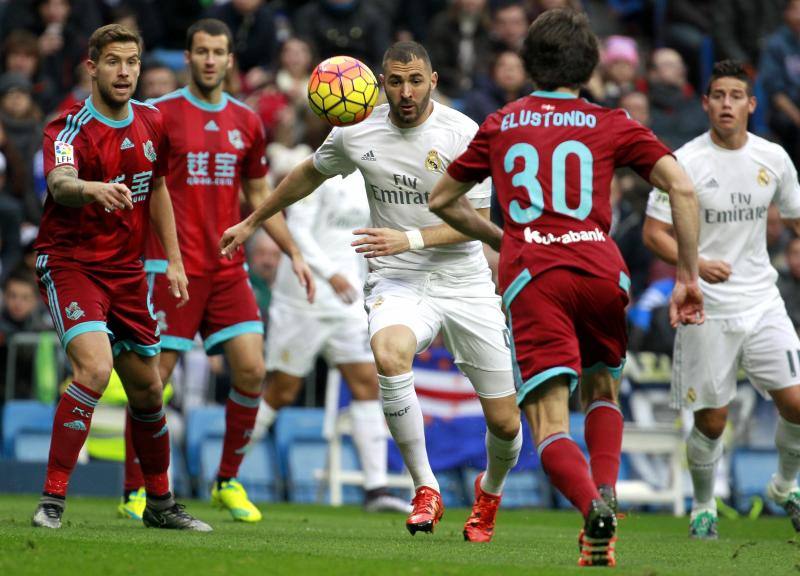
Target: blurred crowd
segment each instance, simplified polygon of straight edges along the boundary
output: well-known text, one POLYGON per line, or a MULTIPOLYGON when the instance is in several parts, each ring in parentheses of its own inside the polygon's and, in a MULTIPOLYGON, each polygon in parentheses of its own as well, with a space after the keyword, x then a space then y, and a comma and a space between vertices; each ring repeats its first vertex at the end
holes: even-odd
MULTIPOLYGON (((32 249, 46 189, 41 156, 42 126, 52 117, 89 94, 92 85, 83 65, 89 34, 102 23, 119 22, 139 29, 146 43, 137 99, 158 97, 186 83, 183 52, 186 27, 206 15, 224 20, 233 30, 237 66, 228 79, 228 91, 250 104, 265 124, 273 185, 322 141, 329 128, 311 113, 306 103, 306 82, 316 62, 342 53, 362 59, 379 74, 381 56, 392 40, 415 39, 424 43, 439 74, 438 97, 480 122, 492 111, 532 90, 517 52, 531 22, 540 12, 565 5, 588 12, 602 45, 602 59, 583 96, 607 106, 626 108, 632 117, 651 128, 671 147, 677 148, 708 129, 701 99, 712 61, 730 57, 746 62, 755 79, 759 105, 751 130, 781 142, 796 161, 800 160, 800 0, 403 0, 0 0, 0 326, 0 399, 5 386, 8 341, 16 333, 50 329, 49 319, 38 296, 32 249)), ((633 274, 632 347, 671 352, 672 334, 661 314, 672 271, 656 261, 641 244, 641 226, 648 185, 632 172, 621 170, 614 183, 614 221, 612 231, 633 274)), ((781 274, 780 288, 796 326, 800 323, 800 241, 788 234, 776 211, 769 214, 768 251, 781 274)), ((269 304, 269 287, 279 254, 267 235, 257 235, 250 244, 251 274, 263 308, 269 304)), ((16 355, 16 394, 24 396, 34 384, 26 381, 40 352, 34 350, 16 355)))

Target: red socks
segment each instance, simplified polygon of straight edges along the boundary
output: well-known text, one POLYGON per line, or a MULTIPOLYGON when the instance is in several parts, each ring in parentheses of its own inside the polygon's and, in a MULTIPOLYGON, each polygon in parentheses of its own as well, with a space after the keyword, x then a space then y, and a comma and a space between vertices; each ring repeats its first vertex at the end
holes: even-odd
POLYGON ((125 467, 124 471, 125 475, 124 486, 125 493, 137 490, 145 485, 144 478, 138 457, 133 445, 132 432, 132 425, 130 411, 126 409, 125 436, 125 467))
POLYGON ((249 443, 255 423, 261 397, 260 391, 253 394, 244 392, 232 387, 226 405, 226 427, 224 439, 222 456, 218 473, 218 477, 222 479, 229 479, 237 476, 246 448, 249 443))
MULTIPOLYGON (((130 435, 135 454, 138 455, 145 486, 148 496, 162 496, 169 493, 168 469, 170 460, 170 449, 168 428, 163 408, 159 406, 154 410, 143 412, 135 411, 129 404, 130 424, 130 435)), ((128 479, 126 477, 126 488, 128 479)))
POLYGON ((79 454, 88 435, 94 410, 101 395, 73 381, 62 396, 56 409, 54 419, 46 478, 43 491, 50 495, 65 497, 67 490, 70 476, 75 466, 79 454))
POLYGON ((547 437, 538 447, 539 456, 543 468, 548 475, 551 483, 586 517, 590 509, 592 500, 600 498, 598 491, 590 475, 587 463, 579 447, 566 433, 558 433, 547 437))
POLYGON ((620 464, 620 459, 623 429, 623 417, 618 406, 609 399, 602 398, 594 401, 589 405, 586 415, 584 436, 590 457, 591 473, 597 487, 603 485, 616 486, 620 464))

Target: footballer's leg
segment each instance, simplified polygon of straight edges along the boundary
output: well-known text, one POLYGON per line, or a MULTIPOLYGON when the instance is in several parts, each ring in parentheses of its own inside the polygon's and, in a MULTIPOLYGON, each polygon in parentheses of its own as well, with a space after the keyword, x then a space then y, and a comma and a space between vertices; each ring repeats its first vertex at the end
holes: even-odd
POLYGON ((412 511, 407 520, 406 526, 412 535, 419 531, 432 532, 442 516, 444 510, 438 484, 430 466, 426 450, 422 411, 415 390, 412 363, 417 347, 417 336, 408 326, 397 324, 379 329, 371 338, 371 345, 378 373, 378 379, 384 415, 388 426, 414 482, 416 494, 412 502, 412 511))
POLYGON ((593 370, 585 368, 582 373, 581 386, 581 399, 586 414, 584 436, 589 454, 592 477, 602 497, 615 513, 617 512, 616 485, 620 465, 623 428, 623 416, 618 403, 619 380, 604 365, 593 370))
POLYGON ((778 470, 772 477, 767 489, 767 495, 774 501, 783 507, 789 516, 796 531, 800 532, 800 489, 797 482, 797 476, 800 471, 800 386, 796 385, 781 389, 769 391, 779 411, 779 416, 775 439, 778 455, 778 470))
MULTIPOLYGON (((504 485, 510 471, 516 466, 522 445, 522 434, 519 409, 516 403, 511 372, 483 373, 484 378, 488 376, 496 378, 502 386, 503 381, 511 387, 510 394, 500 397, 487 397, 479 395, 487 425, 485 440, 487 459, 487 468, 477 476, 474 483, 475 495, 471 513, 464 525, 463 534, 465 540, 472 542, 490 542, 493 536, 494 527, 504 485)), ((474 370, 461 366, 477 389, 481 390, 481 379, 474 370)))
POLYGON ((568 402, 570 389, 570 376, 563 374, 548 379, 530 391, 522 400, 522 408, 532 430, 542 466, 554 486, 561 491, 582 514, 585 521, 580 537, 581 553, 579 564, 584 566, 599 565, 615 565, 614 547, 616 527, 616 518, 612 510, 601 497, 590 474, 588 465, 580 449, 568 434, 569 420, 568 402))
POLYGON ((186 513, 182 506, 176 503, 169 487, 168 470, 170 458, 169 434, 163 407, 163 387, 159 376, 158 365, 159 358, 144 346, 122 342, 124 348, 130 348, 119 352, 115 359, 114 366, 120 377, 129 400, 129 409, 131 416, 131 436, 143 473, 146 492, 146 506, 142 516, 145 526, 208 532, 212 530, 210 526, 186 513))
POLYGON ((69 480, 80 452, 88 435, 92 417, 96 405, 107 385, 113 365, 111 348, 106 331, 90 331, 81 333, 67 341, 67 352, 73 371, 73 380, 59 400, 55 413, 45 482, 41 499, 32 520, 34 527, 60 528, 69 480))
POLYGON ((255 333, 245 333, 223 342, 223 346, 232 374, 232 386, 226 404, 226 424, 221 461, 216 482, 212 490, 212 501, 228 509, 235 520, 246 522, 259 522, 262 518, 261 512, 250 502, 245 490, 236 477, 253 432, 260 402, 265 371, 263 356, 263 335, 255 333))
POLYGON ((352 399, 350 403, 350 413, 352 424, 352 438, 357 450, 365 477, 364 484, 365 498, 364 507, 367 512, 395 512, 410 513, 410 507, 408 501, 392 495, 387 488, 387 466, 388 450, 383 413, 378 395, 377 371, 374 362, 351 362, 338 364, 338 368, 350 388, 352 399))
MULTIPOLYGON (((125 436, 125 456, 123 498, 118 507, 118 516, 142 521, 142 516, 146 503, 146 491, 140 463, 134 447, 131 430, 131 412, 126 409, 125 436)), ((166 350, 162 349, 159 362, 159 373, 162 384, 168 382, 177 363, 179 356, 178 352, 174 350, 166 350)))
POLYGON ((687 458, 693 486, 693 502, 690 520, 690 537, 696 539, 718 539, 718 521, 716 501, 713 492, 716 468, 723 452, 722 434, 726 426, 728 411, 727 407, 705 409, 694 411, 694 425, 687 440, 687 458))

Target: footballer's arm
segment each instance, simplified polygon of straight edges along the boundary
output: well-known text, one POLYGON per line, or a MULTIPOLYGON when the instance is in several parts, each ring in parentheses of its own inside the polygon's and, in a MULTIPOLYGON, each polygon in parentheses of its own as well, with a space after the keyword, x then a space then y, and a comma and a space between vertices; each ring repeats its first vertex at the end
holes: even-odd
POLYGON ((235 252, 264 221, 278 213, 288 206, 303 198, 311 193, 326 180, 331 177, 323 174, 314 167, 312 158, 308 158, 292 170, 281 182, 278 186, 249 216, 239 223, 227 229, 220 240, 219 246, 222 256, 230 258, 235 252))
MULTIPOLYGON (((660 259, 669 264, 676 265, 678 258, 678 246, 675 238, 672 224, 650 217, 646 216, 643 228, 643 241, 646 247, 660 259)), ((699 276, 708 283, 717 283, 726 281, 731 273, 731 265, 721 260, 708 260, 698 257, 698 266, 699 276)))
POLYGON ((170 291, 174 297, 180 299, 179 307, 184 305, 189 299, 187 288, 188 280, 185 273, 178 242, 173 210, 171 201, 164 177, 160 177, 154 180, 154 187, 150 201, 150 219, 154 230, 164 249, 168 263, 166 275, 169 282, 170 291))
POLYGON ((670 321, 674 327, 679 323, 696 324, 704 322, 703 297, 697 281, 698 271, 698 250, 699 222, 698 203, 691 180, 672 155, 665 155, 656 162, 650 173, 650 183, 669 194, 677 245, 676 264, 676 281, 670 301, 670 321))
POLYGON ((63 165, 55 168, 48 173, 47 180, 48 189, 56 203, 71 207, 80 207, 96 201, 108 211, 119 209, 132 209, 133 205, 130 191, 126 185, 121 183, 109 183, 83 180, 78 177, 78 172, 73 166, 63 165))
POLYGON ((446 173, 437 182, 430 196, 429 207, 432 211, 466 239, 478 239, 487 244, 495 250, 499 252, 503 234, 502 230, 489 220, 489 208, 476 210, 464 195, 474 186, 475 182, 460 182, 446 173))
MULTIPOLYGON (((282 213, 278 212, 261 223, 265 231, 269 234, 279 247, 292 260, 292 268, 300 284, 306 291, 306 295, 309 302, 313 302, 315 291, 315 285, 313 275, 302 254, 291 234, 282 213)), ((267 200, 271 193, 265 177, 253 179, 243 179, 242 186, 247 200, 254 209, 267 200)))
MULTIPOLYGON (((363 236, 350 244, 356 248, 356 252, 362 254, 367 258, 382 257, 401 253, 408 250, 455 244, 474 240, 474 238, 455 229, 447 223, 407 232, 390 228, 363 228, 352 231, 356 235, 363 236), (421 245, 413 246, 410 234, 418 233, 422 241, 421 245)), ((488 222, 489 214, 489 208, 475 209, 465 197, 464 200, 465 204, 475 213, 476 217, 488 222)))

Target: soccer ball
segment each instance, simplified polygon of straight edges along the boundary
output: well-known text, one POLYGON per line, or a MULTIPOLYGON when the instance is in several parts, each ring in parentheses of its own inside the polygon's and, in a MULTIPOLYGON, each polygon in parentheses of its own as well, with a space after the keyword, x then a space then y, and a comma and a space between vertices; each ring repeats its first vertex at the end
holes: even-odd
POLYGON ((308 96, 309 104, 314 113, 334 126, 343 126, 355 124, 367 118, 374 108, 378 97, 379 89, 375 76, 365 64, 354 58, 347 56, 335 56, 320 63, 312 72, 308 86, 308 96))

